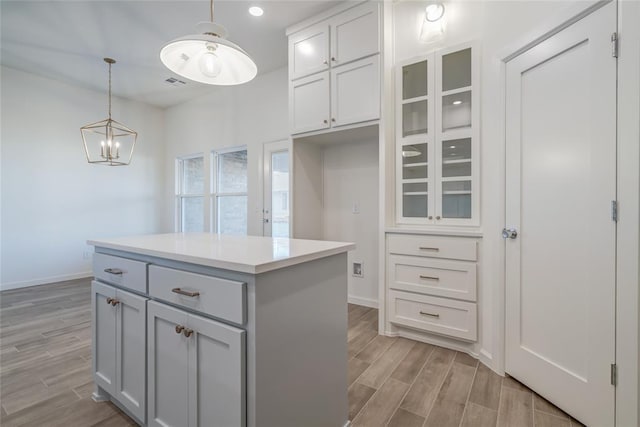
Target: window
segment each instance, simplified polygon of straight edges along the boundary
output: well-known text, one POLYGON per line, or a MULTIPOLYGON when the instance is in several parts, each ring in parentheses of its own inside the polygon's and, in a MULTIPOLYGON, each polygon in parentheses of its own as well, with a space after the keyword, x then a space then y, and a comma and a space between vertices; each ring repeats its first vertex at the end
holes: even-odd
POLYGON ((204 155, 196 155, 176 159, 176 230, 179 232, 200 232, 204 231, 204 204, 205 200, 204 177, 204 155))
POLYGON ((212 165, 212 192, 211 196, 212 204, 212 230, 221 234, 247 234, 247 153, 246 146, 213 152, 212 165))

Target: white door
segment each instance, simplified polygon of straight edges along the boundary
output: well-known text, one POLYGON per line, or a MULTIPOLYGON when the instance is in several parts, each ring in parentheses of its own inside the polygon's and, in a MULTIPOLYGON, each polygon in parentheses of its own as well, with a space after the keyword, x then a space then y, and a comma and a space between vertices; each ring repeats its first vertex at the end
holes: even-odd
POLYGON ((93 338, 92 345, 92 359, 94 378, 95 384, 107 392, 113 394, 115 390, 116 374, 116 309, 112 302, 116 295, 115 288, 93 281, 92 284, 92 334, 93 338))
POLYGON ((145 420, 146 380, 146 298, 141 297, 118 289, 116 293, 117 306, 116 317, 116 361, 117 371, 115 397, 134 415, 141 421, 145 420))
POLYGON ((188 328, 193 331, 189 338, 189 391, 188 395, 189 407, 189 427, 220 426, 229 426, 244 427, 246 423, 245 368, 245 331, 208 319, 194 315, 189 315, 188 328))
POLYGON ((330 108, 329 71, 326 71, 290 82, 290 119, 291 133, 293 134, 329 128, 330 108))
POLYGON ((289 156, 289 141, 278 141, 280 142, 265 143, 264 148, 263 169, 264 173, 263 204, 263 236, 280 237, 288 238, 290 234, 290 191, 289 156))
POLYGON ((610 365, 615 363, 615 250, 616 228, 611 213, 611 202, 616 198, 616 60, 612 56, 610 38, 616 27, 616 3, 612 2, 603 7, 508 62, 506 69, 506 227, 518 232, 506 239, 506 371, 587 425, 610 426, 614 423, 614 388, 610 380, 610 365))
POLYGON ((380 101, 379 54, 331 70, 331 118, 332 126, 338 126, 378 119, 380 115, 380 101))
POLYGON ((189 415, 188 394, 189 390, 188 377, 188 338, 183 334, 187 324, 187 314, 180 310, 153 301, 149 301, 147 306, 148 344, 147 366, 148 390, 148 425, 155 427, 185 427, 189 425, 189 415))
POLYGON ((289 37, 289 67, 291 80, 325 70, 329 67, 329 28, 327 24, 318 24, 294 34, 289 37))
POLYGON ((378 10, 379 6, 378 2, 367 2, 335 16, 331 22, 331 66, 341 65, 360 58, 380 52, 379 41, 379 27, 380 23, 378 10))

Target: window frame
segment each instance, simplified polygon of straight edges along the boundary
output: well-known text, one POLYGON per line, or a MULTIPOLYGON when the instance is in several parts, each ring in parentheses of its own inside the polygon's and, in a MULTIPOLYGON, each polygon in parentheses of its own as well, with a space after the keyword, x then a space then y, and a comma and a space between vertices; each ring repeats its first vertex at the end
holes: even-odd
POLYGON ((206 224, 204 220, 205 214, 206 193, 205 156, 203 152, 176 157, 175 162, 175 201, 174 205, 175 209, 175 218, 174 229, 178 232, 184 232, 183 228, 182 205, 184 199, 201 197, 203 201, 203 210, 202 214, 203 218, 203 228, 202 232, 206 232, 205 227, 206 224), (197 159, 202 157, 203 165, 203 191, 201 194, 195 193, 183 193, 184 171, 184 162, 187 160, 197 159))
POLYGON ((248 149, 246 145, 211 150, 210 185, 210 229, 212 233, 219 233, 219 225, 218 209, 219 205, 218 201, 220 197, 241 196, 247 197, 247 211, 246 216, 245 235, 248 235, 249 218, 248 217, 249 212, 248 205, 248 149), (246 175, 247 187, 247 191, 243 192, 220 192, 218 189, 218 181, 219 155, 244 151, 247 153, 247 171, 246 175))

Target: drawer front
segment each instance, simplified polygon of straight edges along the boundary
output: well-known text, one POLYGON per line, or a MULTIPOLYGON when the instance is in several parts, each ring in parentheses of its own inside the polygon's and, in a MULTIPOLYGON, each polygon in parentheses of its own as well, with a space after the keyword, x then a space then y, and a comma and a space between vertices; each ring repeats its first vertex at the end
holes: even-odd
POLYGON ((398 291, 389 290, 389 316, 392 323, 439 334, 476 342, 477 336, 477 308, 475 303, 459 301, 398 291))
POLYGON ((152 264, 149 268, 149 296, 156 298, 238 324, 245 324, 246 302, 246 287, 245 283, 157 266, 152 264))
POLYGON ((477 261, 477 244, 475 240, 464 238, 412 235, 388 234, 387 241, 389 254, 420 256, 427 257, 453 259, 469 261, 477 261))
POLYGON ((420 258, 394 255, 390 255, 388 259, 388 282, 391 289, 401 290, 430 295, 453 298, 475 302, 477 297, 476 290, 476 264, 471 262, 442 260, 427 258, 420 258))
POLYGON ((143 293, 147 293, 147 263, 132 260, 120 257, 95 253, 93 259, 93 264, 94 276, 99 280, 119 286, 131 289, 143 293))

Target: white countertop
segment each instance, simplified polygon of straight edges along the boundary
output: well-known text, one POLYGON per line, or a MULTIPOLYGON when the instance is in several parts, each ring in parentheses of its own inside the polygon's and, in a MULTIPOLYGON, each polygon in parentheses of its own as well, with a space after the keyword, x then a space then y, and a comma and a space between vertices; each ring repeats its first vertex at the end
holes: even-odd
POLYGON ((356 247, 354 243, 250 236, 221 235, 209 233, 171 233, 90 240, 87 243, 96 247, 106 248, 190 263, 224 269, 254 274, 261 273, 353 250, 356 247))

